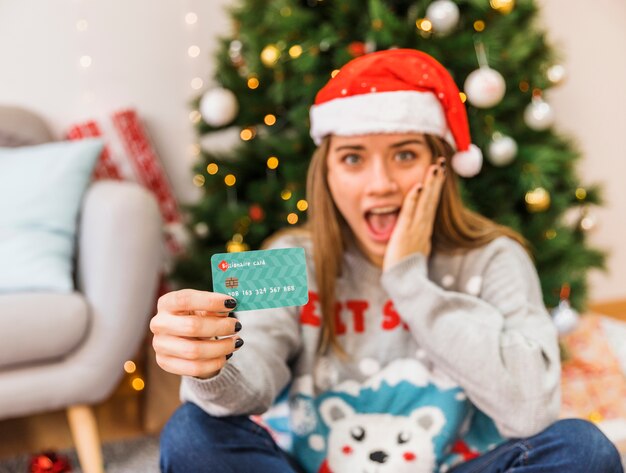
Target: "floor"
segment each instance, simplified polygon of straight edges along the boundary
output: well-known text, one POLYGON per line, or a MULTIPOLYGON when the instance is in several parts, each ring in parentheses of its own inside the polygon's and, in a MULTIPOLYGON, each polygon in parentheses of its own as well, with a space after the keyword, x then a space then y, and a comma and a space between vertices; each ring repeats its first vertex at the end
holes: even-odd
MULTIPOLYGON (((48 449, 59 450, 73 447, 73 445, 65 411, 57 411, 21 418, 0 421, 0 459, 26 453, 33 453, 48 449)), ((141 416, 142 393, 132 390, 129 384, 130 379, 124 379, 109 400, 96 406, 95 410, 102 442, 106 442, 137 437, 144 434, 141 416)))
MULTIPOLYGON (((72 442, 64 410, 22 418, 0 421, 0 459, 26 453, 33 453, 48 449, 60 450, 72 447, 72 442)), ((145 425, 142 418, 143 413, 142 407, 145 403, 145 391, 138 392, 133 390, 130 384, 130 376, 126 376, 110 399, 95 407, 102 443, 142 436, 146 433, 145 425)), ((621 300, 594 304, 590 305, 590 311, 609 315, 626 321, 626 300, 621 300)))

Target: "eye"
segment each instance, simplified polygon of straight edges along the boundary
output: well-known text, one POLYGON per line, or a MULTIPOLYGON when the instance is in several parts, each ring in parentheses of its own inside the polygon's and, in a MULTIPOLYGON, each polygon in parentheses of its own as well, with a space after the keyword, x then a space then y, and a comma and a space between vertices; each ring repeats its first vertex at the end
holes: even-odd
POLYGON ((361 161, 361 157, 359 155, 355 154, 350 154, 343 156, 341 159, 342 162, 349 165, 353 165, 357 164, 361 161))
POLYGON ((352 437, 353 438, 358 441, 362 441, 365 437, 365 431, 362 427, 358 426, 356 426, 351 429, 350 433, 352 437))
POLYGON ((403 431, 398 434, 397 440, 398 444, 403 444, 408 442, 411 438, 411 436, 409 432, 405 432, 403 431))
POLYGON ((405 150, 406 151, 400 151, 396 153, 394 157, 396 161, 405 162, 410 161, 416 158, 416 154, 414 152, 405 150))

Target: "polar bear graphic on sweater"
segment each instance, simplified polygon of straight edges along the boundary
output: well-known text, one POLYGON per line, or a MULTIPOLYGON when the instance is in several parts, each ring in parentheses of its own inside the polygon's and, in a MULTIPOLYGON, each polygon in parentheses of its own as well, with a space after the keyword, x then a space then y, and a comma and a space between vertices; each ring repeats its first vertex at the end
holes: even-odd
POLYGON ((387 414, 366 414, 356 413, 353 408, 340 398, 332 397, 323 401, 320 407, 320 414, 330 430, 328 438, 327 459, 319 473, 430 473, 435 469, 436 461, 432 439, 441 431, 446 419, 441 409, 431 406, 417 408, 406 417, 387 414))

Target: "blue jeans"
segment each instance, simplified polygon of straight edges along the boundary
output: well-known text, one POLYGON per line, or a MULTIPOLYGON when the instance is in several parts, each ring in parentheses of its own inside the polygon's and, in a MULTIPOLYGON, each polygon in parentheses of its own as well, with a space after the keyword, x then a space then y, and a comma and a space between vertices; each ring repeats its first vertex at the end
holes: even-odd
MULTIPOLYGON (((179 408, 168 422, 161 435, 161 472, 169 473, 301 473, 297 464, 280 449, 265 430, 244 416, 218 418, 210 416, 192 403, 186 403, 179 408)), ((449 473, 537 473, 623 473, 619 454, 611 442, 592 423, 577 419, 569 419, 556 422, 542 432, 532 437, 507 441, 495 449, 475 459, 453 468, 449 473)))

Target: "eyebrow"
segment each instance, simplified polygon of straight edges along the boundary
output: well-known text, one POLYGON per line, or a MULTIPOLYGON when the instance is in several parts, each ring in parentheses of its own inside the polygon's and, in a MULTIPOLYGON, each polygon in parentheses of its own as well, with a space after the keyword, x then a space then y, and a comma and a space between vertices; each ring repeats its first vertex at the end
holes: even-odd
POLYGON ((413 144, 424 145, 425 143, 424 141, 416 139, 410 139, 412 140, 407 140, 396 143, 390 146, 390 147, 395 148, 404 146, 409 144, 413 144))
POLYGON ((340 146, 334 149, 334 151, 338 151, 346 149, 347 150, 363 150, 366 148, 360 145, 342 145, 344 146, 340 146))
MULTIPOLYGON (((403 141, 390 145, 391 148, 398 148, 407 145, 411 144, 424 145, 425 143, 424 141, 416 139, 407 140, 403 141)), ((338 147, 334 149, 335 152, 343 150, 358 150, 360 151, 365 150, 365 147, 361 145, 344 145, 338 147)))

